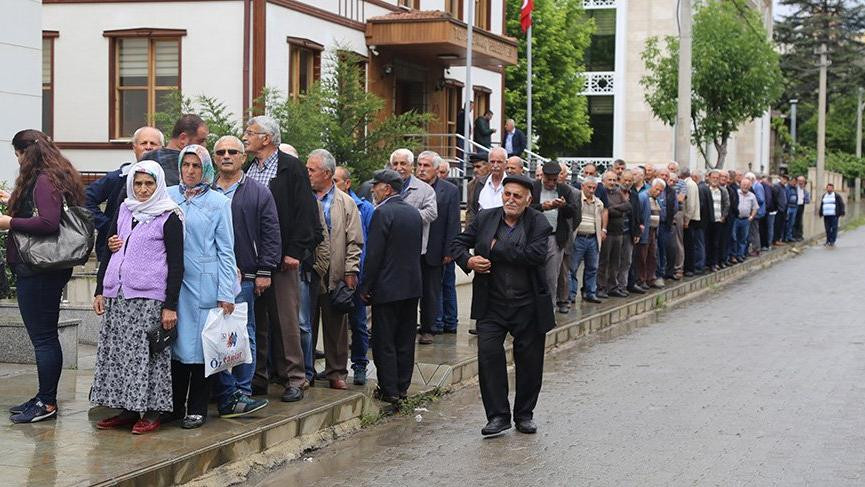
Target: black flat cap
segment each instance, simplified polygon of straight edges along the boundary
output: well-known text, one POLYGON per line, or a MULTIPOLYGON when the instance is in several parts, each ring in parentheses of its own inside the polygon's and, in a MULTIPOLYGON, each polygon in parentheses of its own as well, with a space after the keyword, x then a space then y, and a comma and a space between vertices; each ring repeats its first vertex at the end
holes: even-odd
POLYGON ((375 172, 373 175, 373 184, 380 183, 384 183, 390 185, 397 193, 401 192, 403 185, 403 181, 399 174, 395 171, 390 169, 383 169, 375 172))
POLYGON ((561 171, 561 167, 557 162, 550 161, 543 164, 542 169, 542 173, 546 175, 559 175, 561 171))
POLYGON ((531 191, 533 186, 533 181, 526 176, 522 175, 518 175, 509 175, 504 178, 502 184, 505 185, 509 183, 515 183, 521 185, 525 187, 531 191))

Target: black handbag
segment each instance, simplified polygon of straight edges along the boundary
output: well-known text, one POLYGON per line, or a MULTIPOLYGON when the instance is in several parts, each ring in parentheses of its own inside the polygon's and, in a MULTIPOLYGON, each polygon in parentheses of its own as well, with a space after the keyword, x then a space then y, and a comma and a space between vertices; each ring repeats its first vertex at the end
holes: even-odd
POLYGON ((355 290, 347 285, 343 281, 339 281, 336 287, 328 292, 328 297, 331 307, 336 311, 343 314, 351 312, 354 308, 353 295, 354 297, 355 290))
MULTIPOLYGON (((41 271, 67 269, 86 263, 93 249, 95 241, 94 233, 95 229, 92 214, 86 208, 77 206, 68 206, 64 198, 63 205, 60 216, 59 229, 57 233, 50 235, 35 235, 14 231, 10 232, 18 252, 19 259, 32 269, 41 271)), ((38 210, 34 204, 33 216, 38 216, 38 210)))
POLYGON ((146 333, 149 345, 150 355, 157 354, 161 352, 175 341, 177 337, 177 328, 176 324, 171 330, 165 330, 161 322, 153 325, 146 333))

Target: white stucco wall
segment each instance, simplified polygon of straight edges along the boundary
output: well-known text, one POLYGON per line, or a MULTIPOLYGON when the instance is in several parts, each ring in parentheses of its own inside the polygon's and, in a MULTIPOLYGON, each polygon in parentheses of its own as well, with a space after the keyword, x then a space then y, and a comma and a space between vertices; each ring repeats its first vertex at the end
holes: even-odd
POLYGON ((13 136, 20 130, 28 128, 41 129, 41 69, 42 61, 41 14, 42 6, 39 0, 0 0, 0 43, 0 59, 3 63, 5 73, 0 78, 0 181, 13 182, 17 174, 17 160, 10 145, 13 136))
MULTIPOLYGON (((502 75, 497 72, 475 67, 472 72, 472 86, 483 86, 492 90, 490 97, 490 109, 493 113, 493 117, 490 123, 491 127, 498 130, 491 136, 494 143, 500 140, 501 127, 507 115, 503 113, 501 94, 501 87, 502 75)), ((465 83, 465 67, 450 67, 449 74, 445 77, 465 83)), ((465 89, 463 89, 463 100, 466 100, 466 96, 465 89)), ((482 114, 473 113, 473 119, 482 114)))

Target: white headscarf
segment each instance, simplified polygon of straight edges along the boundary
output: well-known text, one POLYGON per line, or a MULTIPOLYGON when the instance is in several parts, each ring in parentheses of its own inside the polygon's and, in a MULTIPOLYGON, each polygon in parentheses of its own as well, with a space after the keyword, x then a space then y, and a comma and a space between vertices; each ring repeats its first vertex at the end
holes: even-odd
POLYGON ((130 167, 126 182, 126 192, 127 196, 124 203, 131 212, 136 220, 142 223, 146 223, 168 211, 179 210, 179 207, 167 193, 164 172, 160 164, 152 160, 144 160, 136 163, 130 167), (143 202, 136 199, 134 195, 133 183, 137 173, 144 173, 154 178, 156 182, 156 189, 149 199, 143 202))

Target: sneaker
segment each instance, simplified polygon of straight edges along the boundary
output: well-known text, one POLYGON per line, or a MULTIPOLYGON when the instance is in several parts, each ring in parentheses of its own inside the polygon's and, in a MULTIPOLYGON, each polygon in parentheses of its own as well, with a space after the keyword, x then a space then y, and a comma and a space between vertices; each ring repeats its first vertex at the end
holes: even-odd
POLYGON ((35 403, 37 400, 36 396, 23 403, 19 405, 10 407, 8 411, 12 414, 19 414, 23 412, 29 405, 35 403))
POLYGON ((58 408, 55 405, 54 409, 49 411, 46 405, 41 400, 36 400, 36 401, 27 406, 22 412, 12 415, 9 419, 14 423, 33 423, 38 422, 56 417, 58 408))
POLYGON ((354 370, 353 379, 353 384, 360 386, 366 385, 367 381, 367 373, 366 368, 359 368, 354 370))
POLYGON ((268 405, 268 401, 263 399, 254 399, 237 391, 225 405, 219 407, 219 413, 221 418, 232 418, 244 416, 250 414, 263 408, 268 405))

